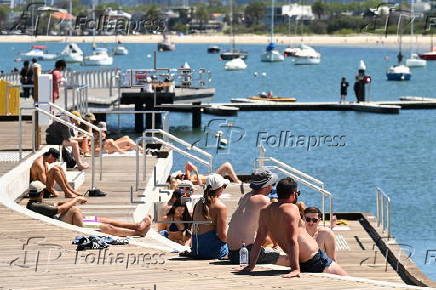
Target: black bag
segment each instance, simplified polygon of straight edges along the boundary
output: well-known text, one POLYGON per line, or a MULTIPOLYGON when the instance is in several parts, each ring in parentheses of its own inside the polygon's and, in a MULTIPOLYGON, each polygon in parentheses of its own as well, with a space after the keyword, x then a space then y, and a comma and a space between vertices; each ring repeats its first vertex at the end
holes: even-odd
POLYGON ((66 148, 65 145, 62 149, 62 158, 65 163, 67 168, 74 168, 77 164, 72 155, 66 148))

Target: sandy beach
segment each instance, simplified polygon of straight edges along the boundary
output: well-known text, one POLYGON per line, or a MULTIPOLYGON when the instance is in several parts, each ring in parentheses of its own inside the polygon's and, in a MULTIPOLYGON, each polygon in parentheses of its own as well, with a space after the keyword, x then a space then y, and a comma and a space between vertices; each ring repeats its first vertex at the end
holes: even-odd
MULTIPOLYGON (((396 46, 399 39, 395 36, 387 36, 389 37, 370 35, 359 35, 345 36, 316 35, 292 37, 278 35, 274 37, 275 42, 279 44, 298 44, 302 42, 315 45, 328 45, 385 46, 396 46)), ((70 37, 58 36, 40 36, 36 37, 24 35, 9 35, 0 37, 0 43, 20 43, 43 42, 68 42, 89 43, 93 41, 93 37, 87 36, 70 37)), ((171 36, 171 40, 176 43, 186 43, 225 44, 229 43, 230 39, 229 35, 219 34, 175 36, 171 36)), ((156 43, 162 40, 162 35, 133 35, 131 36, 120 36, 119 41, 127 43, 156 43)), ((265 44, 269 42, 269 36, 265 35, 237 35, 236 42, 242 44, 265 44)), ((416 42, 418 46, 423 48, 429 46, 431 41, 430 36, 416 36, 412 38, 409 36, 403 36, 403 44, 406 45, 416 42)), ((99 43, 113 43, 117 41, 117 36, 96 36, 95 41, 99 43)))

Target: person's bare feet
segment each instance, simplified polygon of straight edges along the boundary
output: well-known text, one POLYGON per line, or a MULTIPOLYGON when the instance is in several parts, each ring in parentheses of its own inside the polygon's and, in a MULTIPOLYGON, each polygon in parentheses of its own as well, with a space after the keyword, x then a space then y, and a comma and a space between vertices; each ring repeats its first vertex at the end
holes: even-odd
POLYGON ((140 236, 145 236, 148 231, 151 227, 151 221, 152 223, 151 215, 147 215, 142 221, 137 224, 137 229, 136 229, 140 236))

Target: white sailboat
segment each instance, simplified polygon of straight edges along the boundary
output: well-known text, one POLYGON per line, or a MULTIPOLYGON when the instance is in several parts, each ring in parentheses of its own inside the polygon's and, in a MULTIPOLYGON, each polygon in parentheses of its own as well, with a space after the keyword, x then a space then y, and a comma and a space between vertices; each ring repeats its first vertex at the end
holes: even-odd
POLYGON ((47 53, 47 47, 45 46, 37 45, 33 45, 30 51, 23 53, 19 54, 22 55, 24 59, 30 59, 35 58, 38 60, 44 60, 42 61, 49 60, 53 60, 57 58, 57 55, 55 54, 51 54, 47 53))
MULTIPOLYGON (((427 61, 424 59, 420 59, 418 55, 415 50, 415 46, 416 42, 412 42, 411 56, 406 61, 406 66, 411 67, 423 67, 427 65, 427 61)), ((415 17, 414 12, 414 0, 412 0, 411 3, 411 15, 412 19, 411 24, 411 39, 413 39, 414 33, 414 21, 415 17)))
POLYGON ((59 53, 58 59, 61 59, 68 63, 81 62, 83 61, 83 52, 78 46, 76 43, 70 43, 64 48, 60 54, 59 53))
POLYGON ((276 44, 273 42, 274 30, 274 0, 272 0, 271 3, 271 27, 270 38, 270 42, 266 48, 266 50, 262 53, 261 57, 261 61, 264 62, 277 62, 284 61, 284 55, 279 52, 276 48, 276 44))
POLYGON ((235 36, 233 28, 233 2, 234 1, 230 0, 230 19, 231 47, 230 49, 223 52, 221 52, 220 57, 221 60, 231 60, 235 59, 240 58, 245 61, 248 57, 248 52, 245 51, 235 47, 235 36))

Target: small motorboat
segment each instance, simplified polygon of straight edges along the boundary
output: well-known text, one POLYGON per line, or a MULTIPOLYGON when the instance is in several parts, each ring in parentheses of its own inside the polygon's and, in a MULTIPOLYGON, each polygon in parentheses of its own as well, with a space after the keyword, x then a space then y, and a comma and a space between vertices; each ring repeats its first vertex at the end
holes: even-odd
POLYGON ((58 59, 62 59, 66 62, 68 63, 81 62, 83 61, 83 52, 78 46, 76 43, 70 43, 65 47, 63 51, 59 54, 58 59))
POLYGON ((419 54, 419 57, 424 60, 436 60, 436 50, 434 47, 433 50, 429 52, 419 54))
POLYGON ((394 65, 390 67, 386 74, 388 82, 389 81, 407 81, 411 79, 411 72, 409 67, 401 64, 397 65, 394 65))
POLYGON ((233 59, 227 62, 224 67, 226 71, 234 71, 243 70, 247 68, 247 66, 244 61, 244 60, 240 58, 235 58, 237 59, 233 59))
POLYGON ((255 96, 248 97, 249 100, 262 101, 282 102, 295 102, 296 100, 296 98, 292 97, 284 97, 274 96, 271 91, 267 93, 263 92, 255 96))
POLYGON ((92 66, 108 66, 113 64, 113 57, 109 56, 109 55, 106 48, 95 48, 93 54, 89 56, 84 57, 83 64, 82 62, 83 65, 92 66))
POLYGON ((125 46, 122 45, 120 41, 119 40, 117 45, 113 50, 113 54, 116 55, 128 55, 129 51, 128 50, 125 46))
POLYGON ((158 43, 158 51, 174 51, 176 48, 175 44, 171 42, 169 38, 168 38, 165 33, 163 36, 163 40, 162 41, 158 43))
POLYGON ((427 65, 427 61, 423 59, 420 59, 418 55, 416 53, 412 53, 410 59, 409 57, 406 61, 406 66, 411 67, 423 67, 427 65))
POLYGON ((209 46, 207 50, 208 54, 216 54, 220 53, 220 48, 217 46, 209 46))
POLYGON ((261 61, 264 62, 277 62, 284 61, 284 57, 276 48, 276 46, 274 42, 270 42, 264 52, 261 56, 261 61))
POLYGON ((57 58, 59 56, 55 54, 51 54, 47 53, 47 48, 46 46, 36 45, 34 46, 32 46, 30 51, 25 53, 21 53, 21 54, 24 58, 25 59, 30 59, 35 58, 38 60, 43 60, 41 61, 49 60, 53 60, 57 58))

